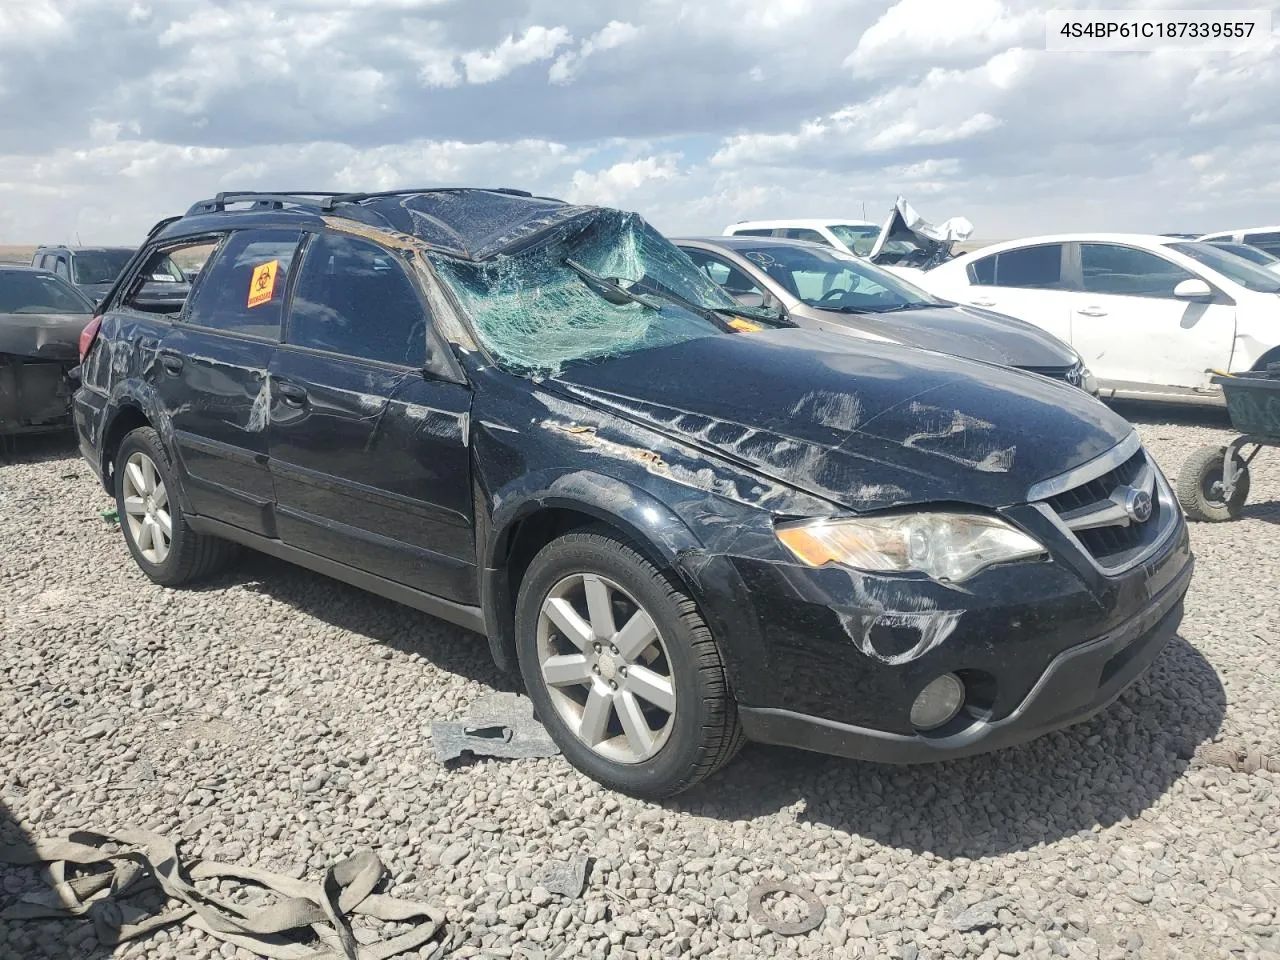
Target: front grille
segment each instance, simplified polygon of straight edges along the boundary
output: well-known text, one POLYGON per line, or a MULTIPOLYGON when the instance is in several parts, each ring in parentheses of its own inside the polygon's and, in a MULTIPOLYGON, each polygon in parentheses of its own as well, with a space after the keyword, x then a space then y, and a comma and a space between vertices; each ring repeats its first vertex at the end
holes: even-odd
POLYGON ((1108 468, 1104 462, 1098 468, 1103 471, 1092 477, 1077 477, 1074 485, 1043 498, 1038 505, 1051 514, 1093 559, 1106 572, 1117 572, 1138 562, 1161 537, 1176 518, 1175 509, 1162 483, 1157 483, 1156 467, 1142 448, 1138 448, 1119 464, 1108 468), (1150 509, 1149 516, 1141 517, 1146 503, 1150 509))
POLYGON ((1158 534, 1162 527, 1161 505, 1158 499, 1153 499, 1151 517, 1142 524, 1131 523, 1127 526, 1114 526, 1100 527, 1076 532, 1077 539, 1101 565, 1108 567, 1127 566, 1129 561, 1144 550, 1156 538, 1151 534, 1158 534))
POLYGON ((1060 515, 1110 498, 1117 486, 1132 484, 1146 464, 1146 453, 1140 449, 1119 466, 1096 478, 1048 499, 1048 504, 1060 515))

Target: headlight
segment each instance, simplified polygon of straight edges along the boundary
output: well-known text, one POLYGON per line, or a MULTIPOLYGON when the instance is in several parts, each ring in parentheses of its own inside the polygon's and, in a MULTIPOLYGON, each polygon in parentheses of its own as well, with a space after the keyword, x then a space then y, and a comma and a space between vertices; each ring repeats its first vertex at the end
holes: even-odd
POLYGON ((930 511, 804 522, 779 526, 775 532, 784 545, 802 562, 815 568, 833 562, 869 572, 919 572, 940 581, 959 582, 994 564, 1033 558, 1046 554, 1043 545, 998 517, 945 511, 930 511))
POLYGON ((1081 387, 1091 395, 1096 397, 1099 392, 1099 386, 1096 378, 1087 367, 1082 367, 1081 387))

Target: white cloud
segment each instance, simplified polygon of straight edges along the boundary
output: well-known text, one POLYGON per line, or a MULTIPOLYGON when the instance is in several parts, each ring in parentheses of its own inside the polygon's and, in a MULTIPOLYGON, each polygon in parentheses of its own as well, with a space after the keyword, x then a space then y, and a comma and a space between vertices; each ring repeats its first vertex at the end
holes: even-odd
MULTIPOLYGON (((663 230, 707 233, 745 217, 825 214, 883 216, 900 189, 933 221, 963 213, 987 236, 1068 228, 1209 229, 1240 220, 1280 220, 1280 119, 1265 92, 1280 87, 1280 48, 1237 54, 1055 54, 1044 51, 1040 0, 649 0, 507 0, 499 5, 453 0, 245 0, 0 0, 0 242, 31 242, 76 230, 99 241, 135 239, 151 222, 223 187, 382 187, 443 183, 498 184, 638 209, 663 230)), ((1160 0, 1159 6, 1206 6, 1199 0, 1160 0)))
POLYGON ((490 83, 518 68, 538 61, 551 58, 560 47, 572 42, 572 36, 566 28, 559 26, 550 29, 540 26, 530 26, 518 40, 511 34, 489 52, 474 51, 463 54, 461 58, 468 82, 478 84, 490 83))
POLYGON ((0 237, 20 229, 19 237, 65 237, 79 232, 86 242, 128 242, 138 240, 157 219, 186 210, 193 202, 222 190, 299 188, 353 190, 475 183, 490 186, 567 183, 573 171, 589 160, 590 151, 544 140, 469 143, 417 139, 367 150, 332 142, 229 149, 181 146, 136 138, 118 124, 99 123, 92 132, 92 144, 83 148, 58 150, 47 156, 0 155, 0 237), (13 218, 13 199, 40 196, 20 223, 13 218))
POLYGON ((1037 39, 1043 33, 1044 13, 1038 10, 1015 14, 1000 0, 899 0, 862 34, 854 50, 844 61, 860 75, 867 75, 889 66, 938 64, 955 61, 971 62, 1003 48, 1037 39))
POLYGON ((0 47, 24 45, 45 42, 69 33, 69 23, 61 12, 49 4, 6 2, 0 5, 0 47))
POLYGON ((574 79, 583 61, 598 52, 611 50, 631 42, 641 35, 642 30, 631 23, 615 20, 609 22, 603 29, 583 42, 578 51, 571 51, 560 55, 550 68, 548 76, 551 82, 557 84, 566 84, 574 79))
POLYGON ((670 155, 659 157, 652 156, 630 161, 623 161, 594 173, 578 170, 573 173, 567 198, 573 202, 606 205, 618 205, 626 202, 649 182, 669 180, 678 177, 678 157, 670 155))

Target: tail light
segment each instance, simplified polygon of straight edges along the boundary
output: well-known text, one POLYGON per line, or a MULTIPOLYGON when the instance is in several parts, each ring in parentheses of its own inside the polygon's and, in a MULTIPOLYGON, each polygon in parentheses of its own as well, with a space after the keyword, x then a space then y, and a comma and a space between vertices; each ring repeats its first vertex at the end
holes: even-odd
POLYGON ((79 338, 79 354, 80 362, 83 363, 97 336, 102 322, 102 317, 99 315, 93 317, 89 323, 83 328, 79 338))

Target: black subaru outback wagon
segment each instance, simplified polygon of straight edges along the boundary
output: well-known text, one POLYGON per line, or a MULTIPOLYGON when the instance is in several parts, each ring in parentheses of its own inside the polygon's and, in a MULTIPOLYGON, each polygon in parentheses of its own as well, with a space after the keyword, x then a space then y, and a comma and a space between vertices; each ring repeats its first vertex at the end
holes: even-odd
POLYGON ((806 330, 767 328, 702 275, 689 259, 636 215, 500 190, 445 189, 350 195, 221 195, 155 227, 85 330, 75 420, 83 453, 118 502, 125 543, 152 580, 174 586, 214 572, 242 544, 381 594, 484 634, 497 662, 521 673, 539 714, 570 761, 607 785, 642 796, 667 796, 703 779, 731 758, 744 738, 881 761, 917 763, 1015 744, 1098 712, 1147 668, 1177 628, 1193 566, 1186 529, 1163 476, 1126 422, 1079 390, 1007 368, 806 330), (139 296, 155 263, 199 244, 215 248, 184 304, 158 304, 139 296))

